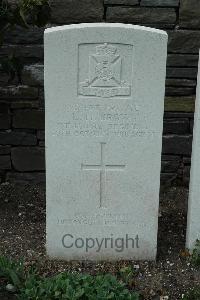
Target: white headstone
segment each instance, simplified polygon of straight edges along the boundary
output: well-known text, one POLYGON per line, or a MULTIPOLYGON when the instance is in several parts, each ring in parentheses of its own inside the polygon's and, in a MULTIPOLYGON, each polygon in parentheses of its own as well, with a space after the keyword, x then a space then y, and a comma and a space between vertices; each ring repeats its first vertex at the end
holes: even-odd
POLYGON ((167 42, 167 34, 159 30, 130 25, 102 23, 98 24, 81 24, 52 28, 45 31, 45 54, 46 144, 47 194, 47 252, 51 258, 74 259, 105 260, 128 259, 155 259, 157 247, 157 235, 161 150, 167 42))
POLYGON ((188 219, 187 230, 186 247, 192 250, 196 244, 196 240, 199 239, 200 241, 200 60, 199 63, 199 67, 198 82, 196 94, 195 116, 194 121, 193 141, 192 160, 191 164, 190 183, 189 195, 188 206, 188 219))

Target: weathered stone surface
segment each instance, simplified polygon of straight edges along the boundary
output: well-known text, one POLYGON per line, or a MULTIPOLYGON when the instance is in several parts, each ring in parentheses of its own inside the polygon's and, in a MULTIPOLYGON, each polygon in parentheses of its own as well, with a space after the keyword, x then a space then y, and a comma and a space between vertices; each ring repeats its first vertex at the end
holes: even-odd
POLYGON ((168 96, 190 96, 195 94, 195 87, 171 87, 167 86, 166 89, 165 95, 168 96))
POLYGON ((183 160, 184 166, 189 165, 191 165, 191 157, 183 157, 183 160))
POLYGON ((177 155, 168 155, 164 154, 163 156, 162 154, 162 161, 173 161, 171 162, 176 161, 180 161, 181 157, 177 155))
POLYGON ((7 145, 5 146, 0 145, 0 155, 10 154, 11 148, 11 147, 7 145))
POLYGON ((4 170, 0 170, 0 183, 4 182, 5 176, 6 171, 4 170))
POLYGON ((8 31, 6 33, 4 38, 4 42, 10 44, 21 44, 25 45, 30 44, 43 44, 43 38, 44 28, 39 28, 35 26, 30 26, 29 29, 24 28, 17 26, 14 28, 12 28, 8 31))
POLYGON ((194 119, 191 119, 190 122, 190 132, 193 133, 194 123, 194 119))
POLYGON ((39 88, 20 85, 21 86, 16 86, 0 87, 0 99, 36 99, 38 96, 38 89, 39 88))
POLYGON ((167 186, 171 186, 174 180, 176 179, 177 175, 176 173, 161 173, 161 188, 163 185, 163 187, 167 186))
POLYGON ((183 171, 183 183, 188 186, 189 186, 190 178, 190 171, 191 167, 189 166, 184 166, 183 171))
POLYGON ((174 67, 197 67, 198 65, 198 55, 192 54, 194 55, 188 54, 168 54, 167 62, 167 66, 174 67))
POLYGON ((190 119, 193 118, 194 114, 195 113, 181 112, 165 112, 164 114, 164 118, 175 118, 173 119, 179 118, 177 119, 182 118, 186 118, 190 119))
POLYGON ((139 0, 104 0, 104 4, 109 5, 131 5, 129 6, 134 5, 132 6, 137 5, 139 4, 139 0))
POLYGON ((36 147, 17 147, 11 149, 11 158, 14 169, 21 172, 32 171, 41 171, 45 170, 45 157, 44 148, 36 147))
POLYGON ((0 169, 3 170, 7 170, 11 169, 11 164, 10 155, 0 155, 0 169))
POLYGON ((42 64, 31 64, 33 65, 28 65, 24 67, 22 79, 24 84, 26 85, 35 86, 43 86, 44 82, 44 65, 42 64))
POLYGON ((179 30, 175 31, 168 31, 169 36, 168 45, 168 51, 172 53, 191 53, 197 54, 199 53, 200 43, 200 31, 184 30, 179 30))
POLYGON ((179 25, 184 28, 193 28, 195 29, 200 28, 200 4, 199 0, 182 0, 180 1, 179 20, 179 25))
POLYGON ((45 131, 43 130, 38 130, 37 133, 37 138, 40 140, 44 140, 45 138, 45 131))
POLYGON ((174 9, 172 8, 156 8, 134 7, 127 7, 116 6, 112 7, 108 7, 106 17, 107 21, 112 22, 136 23, 143 24, 155 24, 153 23, 160 24, 174 24, 176 20, 176 14, 174 9))
POLYGON ((166 97, 165 100, 165 111, 178 112, 194 112, 195 104, 195 97, 193 96, 189 96, 191 97, 166 97))
POLYGON ((163 138, 163 154, 170 154, 187 155, 191 155, 192 145, 192 135, 165 135, 163 138))
POLYGON ((6 175, 6 181, 14 183, 25 184, 29 183, 30 184, 44 184, 45 182, 45 173, 41 173, 35 172, 27 173, 12 172, 8 172, 6 175))
POLYGON ((49 0, 50 3, 52 11, 52 22, 59 24, 79 23, 84 22, 95 22, 102 21, 104 13, 103 2, 102 0, 73 0, 75 1, 67 0, 49 0))
POLYGON ((42 87, 40 88, 39 89, 39 103, 41 108, 44 108, 45 101, 44 88, 42 87))
POLYGON ((166 86, 171 86, 180 88, 181 87, 196 87, 196 80, 181 78, 182 79, 176 78, 167 78, 166 81, 166 86))
POLYGON ((39 106, 39 101, 22 100, 23 101, 13 101, 10 103, 10 107, 13 109, 26 109, 24 108, 28 109, 28 108, 30 109, 31 108, 35 109, 33 108, 39 108, 40 104, 39 106))
POLYGON ((197 77, 197 73, 198 69, 196 68, 187 68, 179 67, 181 68, 173 67, 167 67, 167 72, 166 76, 169 78, 185 78, 196 79, 197 77))
POLYGON ((164 88, 167 41, 167 35, 162 31, 136 26, 121 24, 101 24, 97 23, 66 26, 45 31, 45 58, 46 132, 47 191, 47 249, 50 256, 55 258, 74 259, 106 260, 155 258, 155 254, 157 235, 157 216, 160 175, 160 159, 164 88), (77 233, 83 237, 89 236, 102 237, 105 231, 108 235, 108 227, 112 229, 113 236, 123 236, 123 232, 132 233, 134 229, 142 239, 139 251, 128 247, 120 254, 110 247, 97 253, 96 247, 87 252, 83 249, 67 249, 59 242, 69 228, 73 234, 77 233), (56 220, 65 218, 70 221, 60 226, 53 222, 56 215, 56 220), (80 212, 77 225, 77 210, 80 212), (104 61, 109 64, 105 66, 104 61))
POLYGON ((22 128, 27 129, 25 128, 32 129, 44 129, 44 111, 40 110, 16 110, 13 115, 13 128, 22 128))
POLYGON ((166 134, 183 134, 190 133, 189 120, 190 119, 184 119, 178 118, 180 119, 164 119, 164 124, 163 133, 166 134))
POLYGON ((152 6, 167 7, 178 7, 179 5, 179 0, 141 0, 140 5, 143 6, 152 6))
POLYGON ((9 129, 11 124, 11 118, 9 114, 1 114, 0 112, 0 129, 9 129))
POLYGON ((9 131, 0 132, 0 143, 3 145, 12 145, 16 146, 21 145, 35 145, 37 144, 37 140, 36 136, 30 133, 14 131, 9 130, 9 131))
POLYGON ((0 114, 8 114, 9 112, 9 106, 7 102, 0 102, 0 114))
POLYGON ((16 53, 16 57, 19 57, 23 59, 23 61, 31 61, 29 60, 38 61, 42 61, 44 57, 44 50, 43 45, 24 45, 20 47, 19 45, 3 45, 0 49, 0 57, 3 57, 11 55, 12 53, 16 53))
POLYGON ((12 8, 10 9, 15 9, 17 6, 18 0, 7 0, 7 2, 8 2, 10 7, 12 8))
MULTIPOLYGON (((193 144, 191 164, 191 171, 188 204, 187 228, 186 241, 186 247, 192 251, 195 247, 197 240, 200 240, 200 197, 199 199, 200 191, 200 72, 199 72, 198 79, 196 94, 196 106, 194 120, 193 144)), ((188 166, 184 169, 185 173, 185 178, 189 177, 189 169, 187 173, 188 166)), ((199 62, 199 71, 200 71, 200 60, 199 62)))
POLYGON ((180 166, 180 157, 179 159, 172 161, 162 161, 161 170, 162 173, 173 173, 177 172, 180 166))

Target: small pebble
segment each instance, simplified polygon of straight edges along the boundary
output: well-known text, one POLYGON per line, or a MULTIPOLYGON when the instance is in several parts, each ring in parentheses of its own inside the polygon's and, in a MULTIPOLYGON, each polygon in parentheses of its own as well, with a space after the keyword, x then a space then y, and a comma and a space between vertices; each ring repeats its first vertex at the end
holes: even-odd
POLYGON ((134 269, 138 270, 140 267, 139 265, 134 265, 134 269))
POLYGON ((6 286, 6 290, 9 292, 13 293, 16 292, 16 287, 11 284, 7 284, 6 286))

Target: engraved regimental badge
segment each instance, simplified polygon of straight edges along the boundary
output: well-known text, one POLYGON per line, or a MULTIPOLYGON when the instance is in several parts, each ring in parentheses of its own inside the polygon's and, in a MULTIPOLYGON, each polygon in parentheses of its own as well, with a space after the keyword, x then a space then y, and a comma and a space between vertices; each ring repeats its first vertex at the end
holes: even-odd
MULTIPOLYGON (((120 49, 116 46, 105 43, 94 47, 93 51, 97 53, 93 53, 90 50, 89 57, 88 76, 85 81, 79 81, 79 86, 78 91, 79 95, 88 96, 104 97, 125 96, 130 96, 131 92, 131 88, 130 83, 123 79, 123 67, 126 68, 124 60, 120 53, 120 49)), ((88 59, 87 61, 84 63, 88 63, 88 59)))

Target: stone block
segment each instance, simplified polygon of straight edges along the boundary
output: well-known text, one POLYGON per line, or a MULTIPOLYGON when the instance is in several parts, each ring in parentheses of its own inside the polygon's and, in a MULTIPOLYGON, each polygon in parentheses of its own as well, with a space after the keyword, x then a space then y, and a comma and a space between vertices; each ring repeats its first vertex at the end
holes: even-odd
POLYGON ((192 79, 178 78, 167 78, 166 81, 166 86, 176 87, 180 88, 181 87, 196 87, 196 80, 192 79))
POLYGON ((127 23, 148 24, 175 24, 176 20, 176 14, 174 9, 172 8, 157 8, 135 7, 127 7, 116 6, 112 7, 107 7, 106 20, 109 22, 122 22, 127 23))
POLYGON ((184 155, 191 155, 192 145, 192 135, 165 135, 163 138, 163 154, 167 154, 184 155))
POLYGON ((195 113, 185 112, 165 112, 164 117, 164 118, 168 119, 169 118, 175 118, 173 119, 178 118, 176 119, 182 118, 186 118, 190 119, 193 118, 194 114, 195 113))
POLYGON ((12 101, 10 104, 11 109, 32 109, 39 108, 40 104, 39 105, 39 101, 21 100, 15 100, 17 101, 12 101))
POLYGON ((174 67, 196 67, 197 69, 198 63, 199 56, 194 54, 193 55, 189 54, 168 54, 167 62, 167 66, 174 67))
POLYGON ((194 119, 191 119, 190 122, 190 132, 193 133, 194 123, 194 119))
POLYGON ((179 5, 179 0, 141 0, 140 4, 141 6, 162 7, 178 7, 179 5))
POLYGON ((36 147, 17 147, 11 149, 11 158, 13 166, 16 171, 24 172, 33 171, 44 171, 45 169, 45 157, 44 148, 36 147))
POLYGON ((164 124, 163 133, 166 134, 186 134, 190 133, 189 127, 190 129, 189 123, 189 119, 180 119, 182 118, 176 119, 171 118, 169 119, 164 119, 164 124))
POLYGON ((23 84, 31 86, 43 86, 44 84, 44 65, 42 64, 34 64, 25 66, 24 67, 22 78, 23 84))
POLYGON ((177 159, 177 161, 173 160, 174 161, 162 161, 161 170, 162 173, 174 173, 178 172, 178 170, 180 166, 180 159, 177 159))
POLYGON ((139 0, 104 0, 104 4, 107 5, 125 5, 134 6, 139 4, 139 0))
POLYGON ((11 164, 10 155, 0 155, 0 170, 7 170, 11 169, 11 164))
POLYGON ((3 155, 10 154, 11 148, 11 147, 7 145, 5 146, 0 145, 0 155, 3 155))
POLYGON ((0 102, 0 114, 8 114, 9 112, 9 104, 6 102, 0 102))
POLYGON ((194 112, 195 106, 195 96, 190 96, 186 97, 166 97, 165 100, 165 111, 170 112, 194 112))
POLYGON ((14 53, 16 57, 20 57, 23 61, 23 62, 34 61, 42 61, 44 57, 44 50, 43 45, 24 45, 20 47, 20 45, 3 45, 0 49, 0 57, 3 57, 8 56, 14 53))
POLYGON ((104 13, 103 0, 73 0, 75 1, 67 0, 49 0, 52 12, 52 21, 53 23, 62 24, 79 23, 94 22, 102 21, 104 13))
POLYGON ((168 52, 171 53, 183 53, 187 54, 188 53, 193 54, 197 54, 199 53, 200 45, 200 31, 198 30, 176 30, 174 31, 168 31, 169 38, 168 41, 168 52))
POLYGON ((180 27, 187 28, 192 28, 196 29, 199 28, 200 30, 200 4, 199 0, 181 0, 180 2, 179 19, 179 23, 180 27))
POLYGON ((175 173, 161 173, 161 180, 160 178, 161 187, 164 187, 173 185, 173 181, 177 178, 177 174, 175 173))
POLYGON ((9 129, 11 125, 11 118, 9 114, 1 114, 0 112, 0 129, 9 129))
POLYGON ((196 91, 195 87, 171 87, 167 86, 166 88, 166 92, 165 95, 168 96, 190 96, 195 94, 195 89, 196 91))
POLYGON ((187 68, 179 67, 181 68, 173 67, 167 67, 167 72, 166 74, 167 78, 184 78, 195 79, 197 78, 197 74, 198 70, 197 68, 187 68))
POLYGON ((45 131, 43 130, 38 130, 37 133, 37 138, 40 140, 44 140, 45 138, 45 131))
POLYGON ((36 109, 31 110, 27 110, 25 109, 23 110, 18 110, 14 111, 13 118, 13 128, 36 129, 44 129, 44 111, 40 110, 34 110, 36 109))
POLYGON ((0 87, 0 99, 36 99, 38 96, 38 89, 39 88, 20 85, 21 86, 16 86, 0 87))
POLYGON ((1 145, 12 145, 16 146, 21 145, 28 145, 26 146, 32 145, 36 145, 37 143, 37 139, 35 135, 30 133, 14 131, 9 130, 7 131, 0 131, 0 141, 1 145))
POLYGON ((21 44, 25 45, 32 44, 43 44, 43 40, 44 28, 39 28, 36 26, 29 26, 29 28, 23 28, 19 26, 15 26, 15 28, 12 28, 6 32, 4 39, 4 43, 11 44, 21 44))
POLYGON ((45 183, 45 173, 39 172, 28 172, 24 173, 14 172, 7 172, 6 177, 6 181, 17 184, 27 184, 27 183, 32 185, 35 184, 40 184, 44 185, 45 183))
POLYGON ((190 171, 191 167, 189 166, 185 166, 183 169, 183 183, 188 186, 189 186, 190 178, 190 171))

